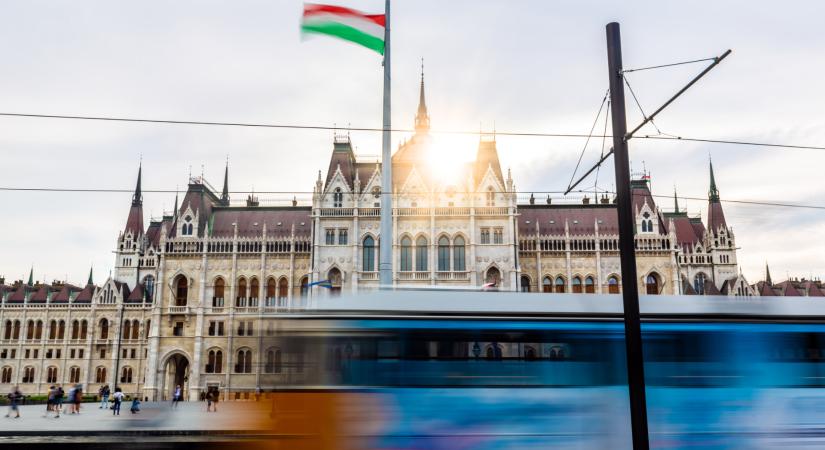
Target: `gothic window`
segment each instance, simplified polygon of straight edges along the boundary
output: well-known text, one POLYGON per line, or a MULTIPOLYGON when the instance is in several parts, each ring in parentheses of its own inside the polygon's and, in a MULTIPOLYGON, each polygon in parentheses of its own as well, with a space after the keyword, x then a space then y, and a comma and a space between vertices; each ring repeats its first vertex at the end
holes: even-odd
POLYGON ((132 383, 133 376, 133 372, 131 367, 126 366, 122 368, 120 382, 123 383, 132 383))
POLYGON ((182 235, 189 236, 193 234, 193 226, 191 222, 192 221, 192 217, 188 215, 184 217, 184 222, 182 225, 182 235))
POLYGON ((29 320, 27 321, 26 330, 26 339, 31 341, 34 337, 34 322, 33 320, 29 320))
POLYGON ((22 381, 22 383, 33 383, 35 378, 35 368, 30 366, 24 368, 24 375, 22 381))
POLYGON ((78 320, 74 320, 72 323, 71 332, 71 340, 75 340, 79 339, 79 335, 80 331, 79 322, 78 320))
POLYGON ((210 350, 208 354, 208 362, 206 366, 206 373, 223 373, 222 367, 223 359, 223 355, 221 350, 210 350))
POLYGON ((660 293, 659 286, 659 279, 657 273, 651 273, 646 277, 645 281, 646 289, 646 293, 649 295, 657 295, 660 293))
POLYGON ((501 228, 495 228, 493 231, 493 243, 496 244, 502 244, 503 242, 503 229, 501 228))
POLYGON ((465 239, 461 236, 459 236, 454 239, 453 252, 453 271, 462 272, 466 270, 465 253, 465 239))
POLYGON ((9 319, 5 321, 4 332, 4 339, 6 340, 10 340, 11 338, 12 327, 12 323, 9 319))
POLYGON ((585 293, 595 293, 595 285, 593 277, 589 276, 585 278, 585 293))
POLYGON ((252 355, 251 350, 247 349, 240 349, 237 354, 237 362, 235 366, 235 373, 251 373, 252 361, 252 355))
POLYGON ((47 372, 46 383, 56 383, 57 381, 57 367, 51 366, 47 368, 47 372))
POLYGON ((548 293, 552 292, 552 287, 551 278, 549 277, 544 277, 542 283, 542 291, 546 293, 548 293))
POLYGON ((277 292, 277 287, 276 282, 274 278, 271 277, 267 279, 266 292, 267 306, 274 306, 268 303, 276 298, 277 292))
POLYGON ((610 276, 608 279, 608 293, 613 294, 618 294, 619 292, 619 282, 616 276, 610 276))
POLYGON ((139 339, 140 337, 140 324, 138 320, 133 320, 132 325, 132 339, 139 339))
POLYGON ((419 236, 416 241, 415 252, 415 261, 416 271, 428 271, 428 255, 427 240, 424 236, 419 236))
POLYGON ((4 367, 2 370, 2 378, 0 378, 0 383, 7 384, 11 383, 12 375, 12 368, 10 367, 4 367))
POLYGON ((65 336, 65 332, 66 324, 64 320, 60 320, 58 323, 58 334, 57 339, 62 340, 63 340, 65 336))
POLYGON ((530 279, 526 275, 522 275, 521 277, 520 284, 520 288, 521 292, 530 292, 530 279))
POLYGON ((362 257, 362 270, 366 272, 370 272, 375 271, 375 240, 370 236, 365 237, 363 242, 362 257))
POLYGON ((236 300, 236 306, 241 307, 246 306, 247 292, 247 283, 245 278, 241 277, 238 282, 238 292, 236 300))
POLYGON ((438 241, 438 271, 444 272, 449 271, 450 258, 449 241, 446 236, 441 236, 438 241))
POLYGON ((343 194, 340 188, 336 188, 333 194, 333 207, 338 208, 342 207, 343 205, 343 194))
POLYGON ((575 293, 582 293, 582 281, 580 277, 577 276, 573 278, 572 283, 572 292, 575 293))
POLYGON ((109 327, 107 319, 103 318, 104 319, 101 319, 99 324, 100 330, 100 339, 104 339, 102 340, 108 339, 108 331, 109 327))
POLYGON ((326 230, 325 228, 325 244, 328 245, 334 245, 335 243, 335 230, 331 228, 327 228, 326 230))
POLYGON ((481 228, 481 244, 490 244, 490 229, 488 228, 481 228))
POLYGON ((705 288, 706 278, 704 273, 700 273, 695 276, 694 281, 694 291, 699 295, 705 295, 705 288))
POLYGON ((499 270, 495 267, 491 267, 487 272, 485 279, 486 283, 490 284, 494 287, 499 286, 501 279, 501 274, 499 270))
POLYGON ((95 377, 95 382, 98 383, 105 383, 106 381, 106 368, 101 366, 96 368, 95 377))
POLYGON ((348 230, 346 229, 339 229, 338 232, 338 245, 347 245, 348 243, 348 230))
POLYGON ((127 340, 131 339, 131 324, 129 321, 125 321, 123 325, 123 340, 127 340))
POLYGON ((76 366, 74 366, 70 368, 70 373, 69 382, 72 383, 79 383, 80 381, 80 368, 76 366))
POLYGON ((185 276, 179 275, 175 284, 176 284, 176 289, 175 306, 187 306, 188 286, 188 282, 185 276))
POLYGON ((289 285, 287 278, 283 277, 278 281, 278 298, 281 299, 285 299, 288 297, 289 285))
POLYGON ((259 289, 259 282, 257 278, 254 277, 250 279, 250 289, 249 296, 251 300, 250 302, 250 306, 256 306, 259 295, 260 290, 259 289))
POLYGON ((377 199, 380 197, 381 191, 379 187, 377 186, 375 186, 371 191, 374 198, 377 199))
POLYGON ((406 236, 401 239, 400 264, 400 271, 412 271, 412 240, 406 236))
POLYGON ((309 281, 308 277, 302 277, 300 283, 300 292, 301 298, 305 298, 308 294, 309 286, 309 281))
POLYGON ((220 307, 224 305, 225 287, 225 281, 220 277, 215 280, 213 302, 213 307, 220 307))
POLYGON ((155 285, 155 280, 153 276, 149 275, 144 278, 144 284, 145 300, 148 302, 152 302, 154 293, 155 285))
POLYGON ((489 187, 487 193, 487 206, 495 206, 495 193, 493 187, 489 187))
POLYGON ((282 373, 282 357, 280 349, 269 349, 266 354, 265 369, 265 373, 282 373))
POLYGON ((566 292, 565 280, 560 276, 559 276, 555 278, 554 287, 554 292, 558 293, 562 293, 566 292))

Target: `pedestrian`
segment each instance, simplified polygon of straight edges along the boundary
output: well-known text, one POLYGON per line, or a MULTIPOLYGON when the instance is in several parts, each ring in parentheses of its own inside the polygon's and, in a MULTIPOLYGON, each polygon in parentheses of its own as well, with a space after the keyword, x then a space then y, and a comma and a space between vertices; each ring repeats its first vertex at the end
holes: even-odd
POLYGON ((182 397, 181 385, 177 385, 174 391, 172 401, 172 407, 175 408, 177 407, 177 403, 181 401, 182 397))
POLYGON ((5 417, 10 417, 11 412, 15 412, 16 414, 14 418, 19 418, 20 416, 18 403, 22 395, 19 390, 18 386, 15 386, 8 395, 9 403, 9 409, 5 417))
POLYGON ((205 397, 207 404, 207 412, 209 412, 212 410, 213 400, 213 393, 212 389, 208 389, 205 395, 205 397))
POLYGON ((132 414, 135 414, 140 411, 140 407, 139 409, 140 403, 138 396, 134 397, 132 401, 130 410, 132 414))
POLYGON ((82 384, 77 384, 74 388, 74 404, 73 413, 80 414, 80 405, 82 401, 83 392, 83 388, 82 384))
POLYGON ((116 387, 113 396, 114 403, 113 408, 113 415, 119 415, 122 401, 124 396, 120 387, 116 387))
POLYGON ((48 417, 48 414, 53 411, 55 401, 56 389, 54 385, 49 387, 47 397, 46 410, 44 413, 43 418, 48 417))
POLYGON ((101 398, 101 404, 99 408, 100 409, 107 408, 108 406, 108 402, 110 394, 110 390, 108 385, 105 385, 99 389, 99 395, 101 398))
POLYGON ((67 398, 68 406, 69 404, 68 409, 70 414, 74 414, 75 396, 76 391, 75 387, 73 387, 69 389, 67 398))
POLYGON ((61 385, 57 385, 55 397, 55 402, 53 406, 56 414, 55 418, 60 418, 60 413, 62 409, 63 401, 65 393, 61 385))

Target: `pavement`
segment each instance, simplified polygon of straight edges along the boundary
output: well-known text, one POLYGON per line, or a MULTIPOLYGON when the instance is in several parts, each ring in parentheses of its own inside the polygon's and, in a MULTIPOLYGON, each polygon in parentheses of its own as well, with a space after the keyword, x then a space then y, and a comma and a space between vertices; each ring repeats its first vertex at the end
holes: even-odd
POLYGON ((111 409, 99 409, 99 404, 88 403, 82 404, 80 414, 68 414, 66 406, 58 419, 51 414, 44 418, 45 405, 32 405, 20 406, 20 418, 4 417, 8 411, 8 407, 0 407, 0 437, 17 436, 66 436, 122 434, 189 435, 230 434, 257 434, 266 432, 254 424, 263 422, 258 417, 268 417, 269 407, 268 402, 240 401, 218 403, 218 412, 206 412, 206 402, 180 402, 176 408, 172 408, 170 402, 143 402, 139 413, 133 414, 129 411, 130 403, 124 401, 120 416, 113 415, 111 409))

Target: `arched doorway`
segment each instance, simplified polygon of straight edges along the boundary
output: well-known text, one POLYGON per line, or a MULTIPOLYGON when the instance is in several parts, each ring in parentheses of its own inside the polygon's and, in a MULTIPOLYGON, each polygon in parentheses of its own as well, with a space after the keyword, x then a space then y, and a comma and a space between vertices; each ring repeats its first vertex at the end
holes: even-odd
POLYGON ((659 282, 659 278, 657 273, 653 272, 645 278, 646 292, 649 295, 657 295, 660 293, 659 282))
POLYGON ((188 288, 188 282, 185 276, 179 275, 175 283, 176 288, 175 291, 175 306, 187 306, 188 288))
POLYGON ((168 358, 164 367, 163 377, 162 400, 171 400, 177 386, 181 387, 182 397, 185 401, 188 397, 189 365, 189 360, 182 354, 176 353, 168 358))
POLYGON ((498 268, 492 266, 487 272, 485 278, 485 284, 489 284, 493 287, 499 287, 501 279, 501 274, 498 268))
POLYGON ((328 273, 328 278, 330 286, 330 295, 335 296, 339 296, 341 291, 342 285, 342 276, 341 271, 337 268, 332 268, 328 273))

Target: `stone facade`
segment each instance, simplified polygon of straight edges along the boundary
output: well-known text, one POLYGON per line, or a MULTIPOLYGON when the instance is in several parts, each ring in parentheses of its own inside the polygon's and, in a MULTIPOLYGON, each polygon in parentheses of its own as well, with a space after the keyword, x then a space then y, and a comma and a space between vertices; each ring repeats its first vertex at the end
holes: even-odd
MULTIPOLYGON (((327 174, 319 172, 310 206, 264 207, 251 195, 243 206, 230 205, 227 168, 221 193, 200 177, 191 179, 182 201, 175 200, 174 211, 144 227, 140 170, 126 225, 117 238, 114 275, 97 287, 91 277, 83 288, 66 284, 0 283, 0 338, 0 390, 18 384, 26 394, 43 393, 53 383, 82 383, 88 393, 105 384, 121 386, 127 394, 167 400, 177 384, 191 400, 213 387, 227 398, 243 397, 286 381, 280 367, 299 361, 287 361, 288 353, 268 345, 278 313, 310 307, 313 298, 377 289, 379 247, 385 241, 379 233, 379 211, 381 199, 381 163, 357 161, 349 136, 335 136, 327 174)), ((432 286, 532 292, 619 293, 621 278, 616 210, 613 200, 605 196, 569 203, 519 204, 512 174, 501 171, 495 135, 481 136, 475 160, 450 169, 450 177, 438 177, 431 166, 433 143, 422 78, 415 133, 401 144, 392 158, 393 170, 393 283, 397 286, 432 286)), ((714 294, 745 296, 756 294, 738 272, 734 231, 726 223, 712 171, 707 224, 678 209, 664 212, 656 203, 645 178, 633 181, 638 274, 642 294, 714 294)))

